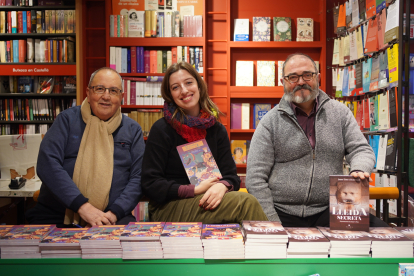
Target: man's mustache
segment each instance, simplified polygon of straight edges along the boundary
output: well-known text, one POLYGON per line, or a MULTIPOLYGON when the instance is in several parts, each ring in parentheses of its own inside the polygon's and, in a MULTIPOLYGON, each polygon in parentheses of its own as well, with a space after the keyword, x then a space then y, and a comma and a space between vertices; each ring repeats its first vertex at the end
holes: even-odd
POLYGON ((307 84, 302 84, 304 85, 298 85, 293 89, 292 93, 294 93, 299 90, 304 89, 309 89, 307 90, 311 91, 313 90, 311 86, 307 84))

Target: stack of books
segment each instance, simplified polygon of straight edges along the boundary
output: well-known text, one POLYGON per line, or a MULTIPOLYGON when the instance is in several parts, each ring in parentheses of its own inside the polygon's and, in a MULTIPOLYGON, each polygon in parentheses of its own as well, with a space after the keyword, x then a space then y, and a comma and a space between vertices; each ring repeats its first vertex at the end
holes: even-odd
POLYGON ((202 241, 204 248, 204 259, 244 259, 244 249, 243 236, 239 224, 204 224, 202 232, 202 241))
POLYGON ((2 237, 0 239, 1 255, 1 259, 11 259, 34 258, 41 258, 39 247, 40 242, 49 232, 55 228, 55 225, 14 225, 11 230, 2 237))
POLYGON ((163 247, 164 259, 191 258, 203 258, 203 249, 201 241, 201 232, 202 222, 190 222, 186 223, 174 222, 167 222, 165 225, 160 238, 163 247))
POLYGON ((388 227, 376 227, 374 228, 370 228, 369 234, 372 241, 371 251, 373 258, 413 258, 413 241, 404 236, 404 235, 395 229, 388 227))
POLYGON ((94 226, 90 228, 80 242, 82 253, 82 258, 85 259, 113 258, 122 258, 122 250, 119 238, 121 233, 123 232, 124 226, 114 225, 102 225, 100 226, 94 226))
POLYGON ((275 259, 286 258, 286 254, 288 239, 288 234, 284 229, 280 222, 260 221, 242 221, 242 231, 245 241, 245 259, 275 259))
POLYGON ((287 258, 328 258, 329 248, 330 250, 330 243, 328 239, 316 228, 300 228, 288 227, 284 229, 288 232, 289 238, 289 243, 287 251, 287 258))
POLYGON ((164 227, 165 222, 130 222, 124 229, 120 237, 121 245, 123 253, 122 256, 123 259, 163 259, 163 254, 162 247, 160 241, 160 236, 164 227))
POLYGON ((346 258, 350 257, 355 258, 359 258, 370 257, 371 240, 367 232, 361 231, 337 230, 331 230, 326 227, 317 227, 329 240, 331 245, 330 252, 330 258, 346 258))
MULTIPOLYGON (((403 234, 408 238, 409 238, 409 239, 414 241, 414 228, 412 227, 396 227, 395 229, 399 231, 399 232, 403 234)), ((413 249, 413 255, 414 253, 414 247, 413 249)))
POLYGON ((80 258, 82 257, 80 245, 80 241, 86 233, 88 229, 86 228, 55 228, 41 241, 39 246, 42 258, 80 258))

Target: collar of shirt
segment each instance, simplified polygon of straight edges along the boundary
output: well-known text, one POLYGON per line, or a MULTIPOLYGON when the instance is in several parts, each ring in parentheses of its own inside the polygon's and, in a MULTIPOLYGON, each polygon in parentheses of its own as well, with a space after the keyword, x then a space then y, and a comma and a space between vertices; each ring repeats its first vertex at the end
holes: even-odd
POLYGON ((297 117, 299 112, 299 115, 303 116, 310 117, 315 114, 318 109, 319 105, 319 94, 318 97, 316 97, 314 106, 309 116, 298 106, 291 102, 290 105, 293 111, 295 116, 297 117))

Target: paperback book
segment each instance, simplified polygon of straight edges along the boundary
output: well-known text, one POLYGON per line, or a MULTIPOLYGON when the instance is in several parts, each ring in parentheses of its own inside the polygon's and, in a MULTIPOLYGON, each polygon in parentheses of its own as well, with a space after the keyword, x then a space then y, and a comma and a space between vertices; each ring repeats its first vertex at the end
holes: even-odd
POLYGON ((271 109, 271 104, 254 104, 253 111, 253 128, 256 129, 264 115, 266 115, 271 109))
POLYGON ((292 39, 291 22, 291 18, 289 17, 273 17, 274 42, 275 41, 291 41, 292 39))
POLYGON ((233 41, 249 41, 249 19, 235 19, 234 22, 234 32, 233 41))
POLYGON ((253 41, 270 41, 270 30, 271 24, 270 26, 271 18, 269 17, 253 17, 253 41))
POLYGON ((314 38, 313 33, 313 25, 314 23, 312 18, 297 18, 297 41, 313 41, 314 38))
POLYGON ((250 140, 231 140, 230 145, 231 143, 231 150, 233 159, 236 164, 246 164, 247 162, 248 153, 250 145, 250 140))
POLYGON ((275 86, 275 61, 257 61, 257 86, 275 86))
POLYGON ((222 178, 222 176, 214 158, 208 145, 205 139, 177 146, 177 150, 183 165, 188 177, 191 184, 197 186, 204 180, 211 178, 222 178))
POLYGON ((337 230, 368 231, 369 229, 369 185, 366 179, 362 180, 346 175, 330 175, 330 230, 337 230))

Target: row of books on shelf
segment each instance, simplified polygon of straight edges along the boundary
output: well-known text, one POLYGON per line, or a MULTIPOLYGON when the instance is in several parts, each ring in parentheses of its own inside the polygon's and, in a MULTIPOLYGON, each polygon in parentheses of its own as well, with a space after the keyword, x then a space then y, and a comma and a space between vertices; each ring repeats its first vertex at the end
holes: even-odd
POLYGON ((20 40, 0 41, 0 62, 5 63, 58 63, 58 62, 62 63, 75 62, 75 43, 73 38, 70 37, 66 38, 45 39, 45 40, 29 38, 20 40))
POLYGON ((123 90, 124 92, 123 105, 163 105, 164 101, 161 95, 161 86, 163 78, 162 76, 150 76, 145 78, 131 77, 123 77, 123 90))
POLYGON ((166 259, 189 258, 220 259, 274 259, 297 258, 342 258, 350 257, 357 258, 371 257, 376 258, 396 257, 405 258, 413 258, 413 249, 414 229, 410 227, 384 227, 370 228, 368 232, 343 230, 333 230, 327 227, 307 228, 283 227, 280 222, 262 221, 242 221, 241 225, 236 223, 228 224, 203 224, 199 222, 131 222, 127 225, 112 225, 94 226, 90 228, 57 228, 53 225, 0 225, 0 243, 2 259, 37 258, 81 258, 85 259, 104 258, 143 259, 166 259))
POLYGON ((36 98, 35 99, 29 98, 12 98, 8 99, 7 98, 3 99, 0 99, 0 120, 5 121, 41 121, 54 120, 59 113, 64 110, 76 105, 76 99, 72 99, 62 98, 61 99, 55 98, 42 99, 36 98))
MULTIPOLYGON (((251 129, 250 124, 250 118, 251 110, 250 112, 251 107, 250 103, 231 103, 231 122, 230 129, 251 129)), ((272 106, 271 104, 253 104, 253 120, 252 125, 253 129, 256 129, 259 123, 262 118, 267 112, 271 110, 272 106)))
POLYGON ((203 19, 201 15, 186 15, 180 16, 179 11, 174 11, 160 12, 150 10, 144 11, 131 11, 131 10, 124 15, 110 15, 110 37, 203 37, 203 31, 202 29, 203 19))
POLYGON ((19 6, 23 7, 38 6, 61 6, 65 3, 64 2, 63 0, 0 0, 0 6, 19 6))
POLYGON ((163 117, 163 113, 161 109, 138 109, 125 114, 127 116, 139 123, 141 127, 144 137, 147 137, 153 124, 158 120, 163 117))
MULTIPOLYGON (((359 126, 362 131, 369 131, 373 132, 378 131, 383 131, 397 127, 398 98, 400 95, 397 91, 396 87, 384 91, 383 92, 377 93, 359 100, 352 101, 340 100, 340 102, 346 105, 351 111, 356 119, 359 126)), ((414 126, 414 95, 409 95, 409 110, 406 111, 409 113, 409 127, 414 126)), ((404 103, 404 96, 403 101, 404 103)))
POLYGON ((134 46, 130 47, 110 47, 110 67, 116 70, 120 73, 165 73, 168 67, 172 64, 184 61, 190 63, 199 73, 203 73, 203 51, 202 47, 182 46, 171 47, 171 50, 145 50, 144 47, 138 46, 134 46))
POLYGON ((0 135, 8 135, 29 134, 46 134, 47 130, 48 130, 49 126, 48 124, 0 124, 0 135))
POLYGON ((0 76, 0 94, 7 93, 21 93, 56 94, 69 94, 76 93, 76 76, 0 76))
MULTIPOLYGON (((284 61, 261 61, 259 60, 255 62, 254 61, 248 61, 236 60, 236 77, 235 86, 254 86, 254 74, 255 64, 256 62, 256 86, 276 86, 275 81, 277 78, 277 86, 284 86, 281 80, 283 77, 283 67, 284 61), (277 67, 277 77, 275 73, 276 69, 277 67)), ((317 72, 319 72, 319 61, 315 61, 317 72)))
MULTIPOLYGON (((292 41, 292 19, 289 17, 273 17, 273 41, 292 41)), ((253 41, 272 41, 271 35, 272 17, 253 17, 252 26, 253 24, 253 41)), ((296 28, 297 32, 296 37, 296 41, 314 41, 314 20, 311 18, 297 18, 297 23, 296 28)), ((233 41, 249 41, 250 37, 249 30, 249 19, 235 19, 234 26, 233 41)))
POLYGON ((76 23, 75 10, 30 10, 28 11, 0 11, 0 34, 29 33, 75 33, 76 23))

